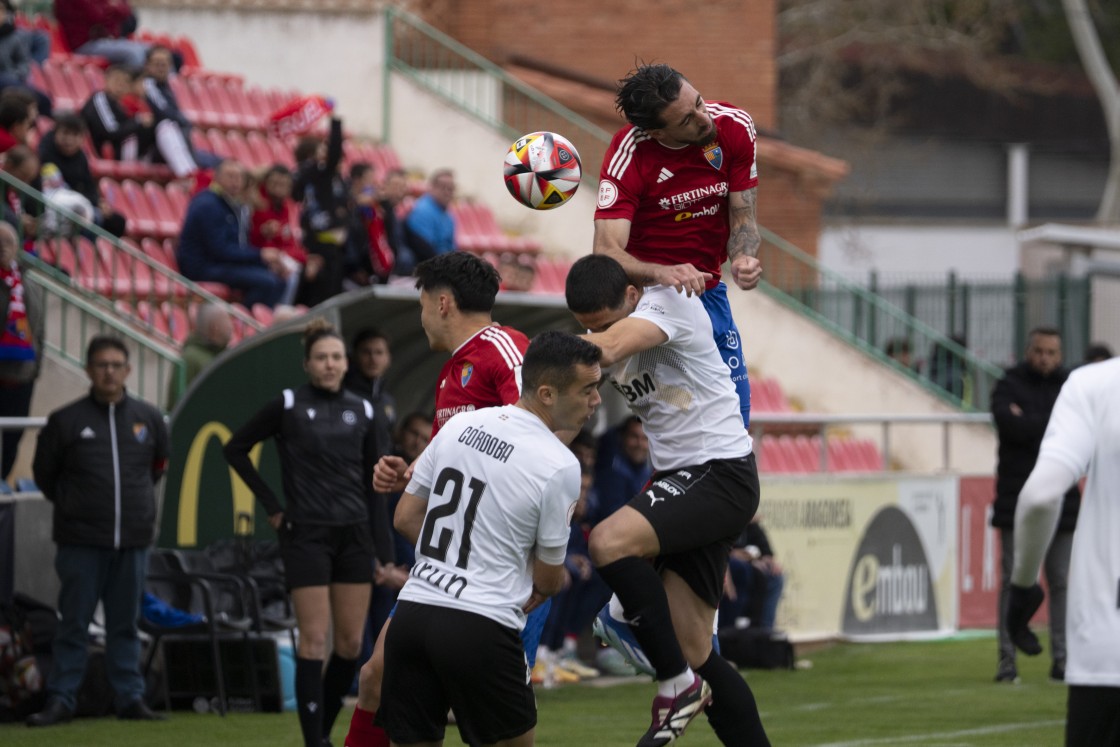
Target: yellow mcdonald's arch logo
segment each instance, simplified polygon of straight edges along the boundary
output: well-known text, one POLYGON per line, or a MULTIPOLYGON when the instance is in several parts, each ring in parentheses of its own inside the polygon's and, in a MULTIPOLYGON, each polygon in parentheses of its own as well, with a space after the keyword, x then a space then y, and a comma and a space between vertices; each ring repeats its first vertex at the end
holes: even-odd
MULTIPOLYGON (((211 421, 197 431, 189 449, 180 486, 178 511, 177 540, 179 546, 197 546, 198 513, 201 473, 207 446, 210 439, 215 437, 223 447, 232 435, 231 430, 221 422, 211 421)), ((254 506, 254 495, 241 478, 230 468, 231 489, 233 501, 232 521, 236 532, 237 515, 244 513, 253 516, 254 506)), ((254 467, 259 465, 262 443, 257 443, 248 455, 254 467)))

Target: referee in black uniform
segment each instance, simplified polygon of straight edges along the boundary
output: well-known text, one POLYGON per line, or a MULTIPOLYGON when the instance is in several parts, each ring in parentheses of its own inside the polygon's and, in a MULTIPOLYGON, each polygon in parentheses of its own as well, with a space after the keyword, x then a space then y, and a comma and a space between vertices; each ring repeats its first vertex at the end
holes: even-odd
POLYGON ((339 333, 326 321, 318 318, 307 325, 303 340, 308 383, 269 402, 231 437, 224 450, 227 461, 260 500, 279 536, 282 557, 299 629, 295 685, 301 727, 306 747, 320 747, 329 734, 355 673, 370 596, 375 548, 380 562, 391 563, 393 548, 384 501, 372 495, 372 468, 389 447, 380 437, 372 404, 341 386, 348 366, 345 345, 339 333), (275 438, 280 457, 284 498, 283 505, 250 461, 250 449, 269 437, 275 438), (327 629, 333 629, 332 655, 325 669, 327 629), (371 531, 370 505, 375 515, 371 531))

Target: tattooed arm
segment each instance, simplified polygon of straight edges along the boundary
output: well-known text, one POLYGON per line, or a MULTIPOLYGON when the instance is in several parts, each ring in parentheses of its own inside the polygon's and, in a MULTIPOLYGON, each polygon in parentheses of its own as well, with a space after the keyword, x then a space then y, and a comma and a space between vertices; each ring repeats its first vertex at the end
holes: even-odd
POLYGON ((762 269, 761 264, 757 256, 761 241, 756 218, 756 187, 738 192, 733 192, 729 195, 730 233, 727 246, 727 252, 731 265, 731 275, 736 285, 742 290, 750 290, 756 287, 761 279, 762 269))

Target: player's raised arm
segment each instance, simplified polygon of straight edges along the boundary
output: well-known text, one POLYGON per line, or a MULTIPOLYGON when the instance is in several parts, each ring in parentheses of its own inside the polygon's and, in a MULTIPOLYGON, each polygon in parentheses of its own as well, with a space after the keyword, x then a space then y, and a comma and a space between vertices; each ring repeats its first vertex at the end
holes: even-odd
POLYGON ((584 336, 587 340, 597 345, 603 352, 601 364, 608 367, 619 361, 668 341, 668 335, 655 324, 646 320, 628 317, 612 323, 610 327, 601 332, 594 332, 584 336))
POLYGON ((699 271, 692 264, 660 265, 640 260, 625 251, 630 237, 631 221, 627 219, 595 219, 594 224, 594 232, 593 253, 598 254, 605 254, 619 263, 635 283, 646 285, 665 285, 674 287, 678 292, 683 291, 690 295, 702 293, 712 274, 699 271))
POLYGON ((761 279, 762 271, 761 263, 757 256, 761 243, 761 239, 757 224, 756 210, 757 188, 753 187, 742 191, 732 192, 729 196, 729 209, 730 231, 727 247, 727 254, 730 260, 732 278, 740 289, 750 290, 756 287, 761 279))

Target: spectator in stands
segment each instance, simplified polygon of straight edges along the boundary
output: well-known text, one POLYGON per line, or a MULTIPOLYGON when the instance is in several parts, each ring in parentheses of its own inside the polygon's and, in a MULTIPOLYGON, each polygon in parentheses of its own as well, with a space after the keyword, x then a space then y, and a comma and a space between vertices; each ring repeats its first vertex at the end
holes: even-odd
MULTIPOLYGON (((967 405, 972 403, 972 373, 965 359, 962 355, 951 350, 943 343, 934 343, 930 353, 929 368, 930 380, 935 384, 967 405)), ((967 341, 963 334, 955 333, 949 336, 949 340, 962 348, 967 348, 967 341)))
MULTIPOLYGON (((1007 370, 994 387, 991 398, 991 411, 996 425, 999 443, 996 488, 991 525, 999 530, 1001 542, 1001 582, 997 620, 1003 620, 1006 616, 1011 576, 1014 560, 1014 517, 1020 493, 1035 464, 1052 410, 1069 372, 1062 368, 1061 336, 1057 329, 1039 326, 1030 332, 1024 360, 1007 370)), ((1059 523, 1046 552, 1045 569, 1048 587, 1052 662, 1051 679, 1063 680, 1066 660, 1065 624, 1068 574, 1074 532, 1080 507, 1080 492, 1075 484, 1065 494, 1059 523)), ((1014 682, 1018 680, 1015 649, 1005 626, 1000 625, 996 682, 1014 682)))
POLYGON ((4 153, 17 145, 27 145, 29 132, 34 128, 38 113, 38 109, 33 96, 26 91, 15 89, 6 89, 0 96, 0 153, 4 153))
POLYGON ((137 29, 137 19, 127 0, 54 0, 54 16, 58 22, 62 37, 70 51, 79 54, 106 58, 111 63, 140 68, 150 45, 127 38, 137 29))
MULTIPOLYGON (((344 386, 370 402, 379 416, 389 428, 394 428, 396 423, 396 406, 394 398, 385 387, 385 375, 393 362, 388 339, 378 328, 366 327, 356 333, 351 342, 351 359, 344 382, 344 386)), ((385 434, 387 442, 390 434, 385 434)))
POLYGON ((416 201, 405 222, 405 231, 408 244, 418 262, 440 254, 456 251, 455 232, 455 223, 449 212, 449 206, 455 195, 455 182, 453 174, 449 169, 438 169, 430 175, 428 191, 416 201))
POLYGON ((417 261, 406 241, 403 221, 398 212, 408 192, 408 182, 405 172, 398 168, 386 173, 378 191, 378 202, 379 212, 384 225, 385 238, 394 257, 391 275, 410 277, 417 261))
POLYGON ((43 168, 52 163, 58 170, 66 187, 84 196, 95 207, 93 222, 115 236, 123 236, 126 231, 126 217, 112 210, 111 206, 101 197, 97 181, 92 174, 87 157, 82 146, 88 131, 84 119, 72 112, 62 112, 55 118, 55 128, 44 135, 39 144, 39 157, 43 168))
POLYGON ((531 291, 536 276, 535 261, 531 255, 512 252, 505 252, 500 256, 498 268, 501 278, 501 290, 525 292, 531 291))
POLYGON ((771 630, 775 627, 776 612, 784 586, 784 577, 781 566, 775 558, 767 536, 761 525, 757 513, 736 542, 731 552, 724 585, 724 596, 720 604, 718 620, 721 628, 730 626, 739 627, 743 618, 748 619, 750 626, 771 630))
POLYGON ((181 385, 174 373, 169 384, 167 403, 167 411, 173 410, 180 397, 203 370, 211 364, 215 358, 227 348, 231 340, 233 329, 231 317, 225 307, 215 303, 203 303, 197 310, 194 329, 185 341, 180 353, 184 364, 184 378, 181 385))
POLYGON ((349 289, 387 282, 395 257, 385 235, 385 223, 377 201, 376 174, 369 163, 354 163, 350 172, 351 217, 348 235, 344 285, 349 289))
POLYGON ((911 348, 909 340, 904 337, 897 337, 889 339, 885 346, 884 351, 887 356, 907 369, 916 370, 912 357, 911 348))
MULTIPOLYGON (((16 228, 23 240, 24 248, 31 251, 39 230, 39 220, 43 210, 41 202, 4 183, 0 185, 0 208, 3 212, 2 218, 16 228)), ((4 171, 23 183, 34 186, 39 176, 40 164, 38 157, 28 146, 20 144, 10 149, 3 155, 4 171)))
MULTIPOLYGON (((121 161, 160 160, 166 163, 179 179, 193 174, 198 168, 190 148, 178 123, 167 119, 158 121, 150 111, 143 110, 130 112, 127 104, 130 96, 134 96, 134 86, 139 80, 138 73, 119 65, 113 65, 106 70, 104 89, 93 94, 80 111, 89 129, 95 150, 100 155, 106 143, 112 147, 114 158, 121 161)), ((138 105, 143 101, 141 96, 134 99, 138 105)))
POLYGON ((283 253, 274 247, 259 248, 247 242, 249 217, 247 206, 242 204, 246 178, 243 166, 235 159, 228 159, 219 164, 209 188, 198 193, 191 201, 184 220, 177 251, 178 264, 183 275, 192 280, 218 282, 243 292, 242 303, 250 308, 258 302, 272 308, 280 301, 288 285, 287 277, 288 271, 282 259, 283 253))
POLYGON ((301 223, 304 244, 309 253, 322 256, 322 268, 305 284, 299 300, 309 306, 314 306, 342 292, 345 257, 351 213, 349 189, 340 172, 343 154, 343 137, 341 120, 335 116, 331 121, 330 134, 325 142, 317 138, 305 138, 297 145, 296 156, 298 167, 292 195, 302 203, 301 223))
MULTIPOLYGON (((35 381, 40 370, 44 329, 45 300, 40 286, 26 281, 20 261, 26 254, 20 250, 19 238, 14 228, 6 222, 0 222, 0 319, 5 320, 0 339, 0 417, 28 417, 35 381)), ((2 455, 0 459, 0 478, 7 480, 13 468, 23 429, 4 429, 2 437, 2 455)))
POLYGON ((163 120, 169 120, 175 122, 182 132, 184 138, 191 150, 195 161, 200 168, 213 169, 221 159, 212 153, 194 148, 190 135, 193 124, 182 111, 170 83, 170 77, 175 68, 172 52, 166 47, 161 45, 153 45, 148 50, 145 58, 142 83, 145 100, 157 123, 163 120))
POLYGON ((649 451, 649 443, 640 419, 630 414, 621 424, 601 438, 599 451, 596 463, 595 493, 599 503, 592 507, 591 520, 592 525, 597 524, 641 492, 652 473, 649 451))
POLYGON ((49 117, 52 112, 51 100, 46 93, 30 85, 28 79, 32 63, 35 62, 28 44, 29 37, 14 25, 15 11, 10 0, 0 0, 0 89, 18 88, 34 95, 40 112, 49 117))
POLYGON ((1113 353, 1110 347, 1106 343, 1098 342, 1089 345, 1085 350, 1082 365, 1100 362, 1107 360, 1113 357, 1113 353))
POLYGON ((259 181, 259 186, 252 191, 252 212, 250 222, 249 243, 255 246, 272 246, 284 253, 283 261, 288 269, 288 285, 281 302, 289 305, 297 296, 301 283, 311 282, 322 265, 322 258, 317 255, 309 256, 293 228, 298 225, 298 208, 291 198, 293 179, 291 172, 284 165, 276 164, 268 169, 259 181))

